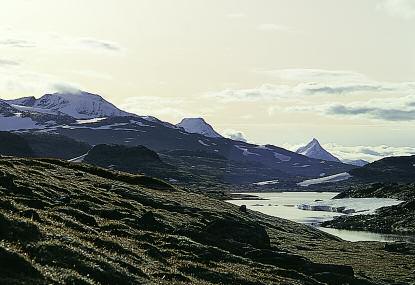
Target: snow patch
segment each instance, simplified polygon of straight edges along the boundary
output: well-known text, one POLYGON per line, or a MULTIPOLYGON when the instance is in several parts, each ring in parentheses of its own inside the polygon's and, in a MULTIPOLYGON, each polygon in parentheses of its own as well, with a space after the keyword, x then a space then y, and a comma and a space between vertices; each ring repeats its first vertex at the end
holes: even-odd
POLYGON ((297 185, 303 187, 307 187, 311 185, 321 184, 326 183, 332 183, 337 182, 344 181, 352 177, 349 173, 340 173, 338 174, 329 176, 313 179, 302 181, 304 182, 297 183, 297 185))
POLYGON ((279 161, 283 161, 286 162, 291 160, 291 157, 275 152, 274 151, 274 156, 275 158, 281 160, 279 161))
POLYGON ((253 183, 253 185, 261 186, 270 185, 278 184, 279 182, 279 180, 268 180, 270 181, 265 181, 253 183))
POLYGON ((201 140, 198 140, 198 142, 202 145, 206 146, 210 146, 210 145, 201 140))
POLYGON ((261 156, 260 154, 254 153, 249 151, 248 149, 238 145, 235 145, 236 149, 237 147, 238 149, 243 151, 243 155, 245 156, 252 155, 261 156))

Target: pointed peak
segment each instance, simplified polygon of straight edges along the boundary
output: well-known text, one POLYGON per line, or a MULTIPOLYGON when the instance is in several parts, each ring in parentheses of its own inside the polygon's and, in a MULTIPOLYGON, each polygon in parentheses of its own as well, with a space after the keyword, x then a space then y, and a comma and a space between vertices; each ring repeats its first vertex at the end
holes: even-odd
POLYGON ((325 160, 330 161, 340 162, 340 160, 324 149, 316 138, 313 138, 306 146, 302 147, 299 148, 296 152, 303 155, 313 158, 325 160))

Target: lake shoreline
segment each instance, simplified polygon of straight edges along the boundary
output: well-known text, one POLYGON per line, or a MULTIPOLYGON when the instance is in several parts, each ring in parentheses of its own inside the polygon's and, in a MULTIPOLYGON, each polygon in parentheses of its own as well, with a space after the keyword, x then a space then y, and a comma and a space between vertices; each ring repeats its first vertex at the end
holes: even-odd
POLYGON ((401 241, 415 243, 413 236, 399 233, 385 233, 374 231, 366 231, 352 228, 346 229, 322 226, 340 217, 352 217, 352 215, 328 211, 318 211, 297 209, 297 206, 303 203, 313 203, 316 201, 332 200, 336 193, 330 192, 301 192, 303 191, 289 192, 286 191, 282 192, 241 193, 235 193, 232 198, 226 201, 236 205, 246 205, 249 210, 257 211, 269 215, 287 219, 302 224, 308 225, 312 227, 339 237, 349 241, 375 241, 382 242, 401 241))

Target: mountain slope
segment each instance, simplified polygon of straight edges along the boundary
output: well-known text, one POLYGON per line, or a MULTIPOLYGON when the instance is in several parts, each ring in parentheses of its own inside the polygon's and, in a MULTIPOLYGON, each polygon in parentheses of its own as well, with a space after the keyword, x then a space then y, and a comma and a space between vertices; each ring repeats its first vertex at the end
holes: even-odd
POLYGON ((366 165, 370 163, 369 162, 361 159, 353 160, 347 159, 343 159, 342 161, 343 163, 352 165, 361 167, 366 165))
POLYGON ((327 161, 340 162, 341 162, 338 158, 334 156, 324 149, 320 144, 317 139, 313 138, 313 140, 303 147, 300 147, 296 152, 311 158, 319 159, 327 161))
MULTIPOLYGON (((53 132, 95 145, 102 144, 115 144, 131 146, 142 145, 157 152, 182 149, 193 151, 203 151, 220 155, 230 161, 243 162, 251 173, 257 171, 262 167, 273 168, 275 173, 273 177, 268 176, 265 180, 271 180, 281 178, 288 179, 303 180, 295 177, 317 178, 322 173, 329 175, 350 171, 354 166, 334 162, 330 162, 314 159, 271 145, 262 146, 221 138, 212 138, 197 134, 187 133, 180 129, 172 128, 158 122, 149 121, 139 117, 125 117, 112 117, 95 122, 79 124, 72 124, 62 127, 54 127, 53 132)), ((252 183, 257 181, 249 181, 252 183)))
MULTIPOLYGON (((186 119, 177 126, 161 121, 153 117, 142 117, 124 112, 104 100, 99 96, 84 92, 73 94, 66 94, 58 93, 46 95, 34 101, 31 97, 5 101, 0 101, 0 130, 10 130, 22 132, 58 134, 92 145, 105 144, 113 144, 131 146, 142 145, 157 152, 172 150, 178 150, 201 151, 209 153, 214 153, 226 158, 232 166, 238 165, 238 175, 234 176, 231 169, 229 176, 223 175, 222 177, 232 177, 228 181, 248 183, 253 183, 267 180, 284 179, 294 182, 299 182, 306 179, 319 177, 323 174, 330 175, 346 172, 354 167, 342 163, 309 158, 272 145, 262 146, 223 138, 208 124, 202 119, 186 119), (241 176, 242 172, 250 173, 244 180, 241 176)), ((220 170, 226 172, 227 167, 226 163, 220 170)))
POLYGON ((222 138, 222 136, 214 130, 212 126, 206 122, 203 118, 185 118, 175 126, 183 128, 186 132, 191 133, 201 134, 201 135, 212 138, 222 138))
POLYGON ((0 132, 0 155, 12 156, 25 157, 33 157, 34 153, 32 149, 25 139, 24 139, 18 135, 7 132, 0 132))
POLYGON ((408 182, 415 182, 415 156, 403 156, 399 157, 390 157, 384 158, 366 165, 364 167, 353 169, 349 173, 354 176, 358 179, 365 181, 378 182, 395 182, 399 183, 408 182))
POLYGON ((14 100, 5 100, 15 108, 24 111, 32 111, 42 113, 65 114, 77 119, 85 119, 105 117, 132 115, 121 110, 98 95, 86 92, 80 91, 79 92, 65 93, 59 93, 47 94, 38 99, 34 99, 33 97, 27 97, 14 100))
POLYGON ((403 282, 411 277, 415 262, 410 256, 387 252, 380 248, 378 244, 345 242, 310 227, 251 211, 242 211, 233 205, 181 190, 151 178, 109 171, 80 164, 73 164, 56 160, 1 159, 0 202, 0 284, 258 284, 339 284, 338 280, 351 284, 385 284, 391 282, 403 282), (374 279, 373 283, 354 276, 354 272, 374 279), (336 264, 327 264, 331 260, 336 264))

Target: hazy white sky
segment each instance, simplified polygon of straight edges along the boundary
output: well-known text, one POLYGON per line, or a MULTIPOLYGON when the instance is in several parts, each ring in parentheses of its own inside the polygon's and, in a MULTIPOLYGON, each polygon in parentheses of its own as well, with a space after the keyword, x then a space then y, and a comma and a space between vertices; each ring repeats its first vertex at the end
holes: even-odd
POLYGON ((186 116, 202 116, 220 131, 242 131, 250 141, 280 145, 301 143, 317 136, 322 142, 353 146, 382 145, 415 147, 415 0, 312 0, 65 0, 0 0, 0 98, 14 98, 20 96, 40 96, 44 93, 67 88, 78 88, 101 95, 124 109, 143 115, 152 115, 174 123, 186 116))

